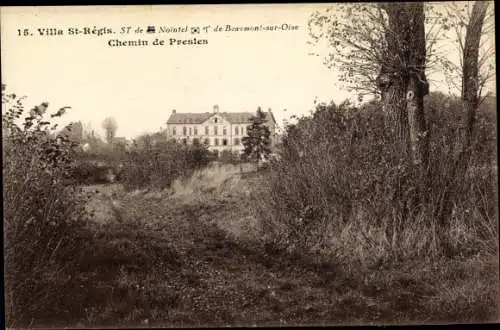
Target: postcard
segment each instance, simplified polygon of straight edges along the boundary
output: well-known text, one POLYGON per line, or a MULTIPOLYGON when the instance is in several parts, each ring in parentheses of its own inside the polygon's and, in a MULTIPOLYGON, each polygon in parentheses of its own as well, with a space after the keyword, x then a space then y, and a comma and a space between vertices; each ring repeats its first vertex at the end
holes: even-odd
POLYGON ((493 1, 449 2, 186 5, 1 7, 1 35, 5 320, 8 328, 46 328, 358 325, 487 323, 499 320, 498 168, 497 163, 495 22, 493 1))

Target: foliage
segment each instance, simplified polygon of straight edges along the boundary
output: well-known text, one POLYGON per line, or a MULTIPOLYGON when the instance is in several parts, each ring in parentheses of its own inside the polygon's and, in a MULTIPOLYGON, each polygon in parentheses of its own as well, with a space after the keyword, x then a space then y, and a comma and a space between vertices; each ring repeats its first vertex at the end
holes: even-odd
POLYGON ((152 144, 152 140, 146 138, 141 145, 135 144, 133 148, 127 154, 123 170, 123 178, 126 189, 132 189, 149 187, 162 189, 170 186, 175 179, 185 177, 191 173, 196 169, 206 166, 209 161, 209 153, 207 148, 204 144, 188 145, 179 144, 175 141, 158 141, 152 144))
POLYGON ((256 116, 251 117, 251 125, 247 129, 247 135, 241 139, 244 146, 244 153, 251 159, 258 161, 263 158, 267 159, 271 151, 270 148, 270 131, 266 124, 266 116, 259 106, 256 116))
POLYGON ((237 151, 223 150, 220 154, 218 158, 218 161, 225 164, 237 164, 242 162, 242 158, 239 152, 237 151))
POLYGON ((73 122, 75 123, 71 123, 65 127, 61 133, 66 136, 72 141, 76 143, 81 143, 83 140, 84 135, 83 126, 81 122, 73 122))
MULTIPOLYGON (((64 184, 73 164, 74 144, 64 135, 55 136, 54 131, 56 127, 46 118, 47 102, 35 107, 23 118, 25 111, 22 98, 7 93, 2 89, 2 127, 7 130, 3 140, 3 195, 5 247, 5 272, 6 316, 7 326, 12 327, 16 324, 27 324, 33 318, 39 317, 56 296, 62 293, 43 283, 69 269, 75 270, 78 263, 78 255, 83 251, 84 243, 81 236, 85 233, 84 225, 88 217, 77 189, 64 184)), ((51 114, 49 118, 58 118, 68 109, 62 108, 55 113, 51 114)))
POLYGON ((380 105, 375 101, 358 108, 346 103, 339 105, 320 104, 312 116, 301 118, 297 124, 289 127, 281 147, 279 160, 273 161, 269 187, 262 192, 261 215, 265 224, 264 231, 272 244, 293 250, 310 251, 323 245, 333 252, 339 249, 342 256, 374 263, 379 257, 388 260, 421 256, 434 256, 476 252, 480 250, 495 251, 495 191, 495 171, 493 167, 495 156, 494 119, 491 111, 480 111, 473 159, 466 178, 453 178, 450 173, 460 146, 456 145, 458 130, 452 124, 461 111, 459 100, 444 100, 437 94, 426 100, 432 123, 430 130, 430 167, 425 170, 399 163, 396 150, 390 145, 392 131, 385 130, 380 105), (349 242, 342 235, 348 230, 361 235, 360 240, 349 242), (442 220, 443 208, 453 208, 451 217, 442 220), (378 253, 372 253, 375 245, 378 253), (444 194, 450 197, 443 201, 444 194))
MULTIPOLYGON (((324 61, 327 66, 338 71, 341 86, 358 93, 360 98, 368 94, 380 95, 378 76, 383 69, 393 72, 403 71, 401 67, 406 65, 404 61, 393 61, 393 57, 389 56, 396 46, 391 44, 387 40, 396 40, 398 45, 400 41, 399 31, 390 28, 388 13, 385 9, 385 4, 374 3, 339 4, 323 10, 319 10, 313 13, 309 21, 309 33, 312 39, 311 43, 317 45, 326 44, 330 50, 324 61)), ((438 42, 444 39, 451 26, 448 16, 441 9, 444 5, 438 4, 426 3, 424 7, 425 13, 426 67, 427 71, 449 67, 450 63, 438 42)), ((387 8, 392 8, 394 4, 390 4, 387 8)))
POLYGON ((123 169, 122 170, 121 164, 114 164, 113 162, 101 163, 92 162, 92 161, 79 160, 72 170, 70 177, 71 181, 76 184, 83 184, 87 185, 91 184, 108 183, 118 182, 121 181, 123 169))

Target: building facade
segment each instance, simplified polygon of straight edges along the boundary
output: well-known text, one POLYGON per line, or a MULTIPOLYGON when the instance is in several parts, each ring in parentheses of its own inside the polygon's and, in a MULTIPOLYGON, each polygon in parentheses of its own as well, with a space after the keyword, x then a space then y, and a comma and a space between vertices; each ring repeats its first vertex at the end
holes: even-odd
MULTIPOLYGON (((210 150, 219 152, 226 151, 241 153, 244 148, 242 142, 242 138, 246 136, 248 126, 251 125, 251 119, 257 113, 247 112, 220 112, 219 107, 215 105, 212 112, 198 113, 180 113, 173 110, 171 115, 167 122, 167 137, 178 141, 185 144, 192 144, 197 141, 201 144, 206 144, 210 150)), ((274 143, 274 139, 276 127, 276 122, 271 110, 265 112, 266 124, 270 131, 271 135, 271 147, 274 143)))

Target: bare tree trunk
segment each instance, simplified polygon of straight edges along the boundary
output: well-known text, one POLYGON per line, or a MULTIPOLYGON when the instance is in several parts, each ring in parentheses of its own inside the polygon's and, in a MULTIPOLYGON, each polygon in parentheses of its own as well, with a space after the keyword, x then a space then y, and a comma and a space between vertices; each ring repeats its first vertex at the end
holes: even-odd
POLYGON ((390 141, 395 147, 396 155, 406 160, 408 145, 408 125, 406 107, 404 100, 407 82, 399 64, 399 59, 401 54, 402 38, 400 31, 407 29, 407 20, 403 18, 404 12, 404 4, 397 3, 391 4, 381 4, 381 8, 388 14, 388 28, 385 33, 385 37, 388 45, 393 45, 387 49, 386 56, 382 64, 381 71, 378 78, 379 84, 382 94, 382 103, 384 111, 386 115, 386 128, 392 133, 391 135, 395 140, 390 141))
POLYGON ((382 101, 384 111, 386 115, 385 125, 385 129, 391 132, 392 140, 386 142, 388 142, 395 146, 395 157, 397 161, 406 159, 409 145, 407 109, 404 101, 405 95, 403 87, 393 84, 384 91, 382 101))
POLYGON ((410 145, 410 158, 413 164, 421 164, 427 167, 428 157, 428 134, 425 119, 423 98, 429 92, 427 79, 425 75, 426 57, 426 46, 424 20, 424 3, 414 3, 409 5, 409 10, 410 22, 413 23, 410 27, 411 31, 408 40, 411 49, 408 63, 409 75, 409 79, 406 97, 409 127, 410 145))
MULTIPOLYGON (((424 3, 391 3, 382 5, 388 16, 388 27, 386 31, 386 40, 388 47, 378 79, 382 92, 382 97, 384 109, 388 116, 389 123, 395 131, 393 135, 397 141, 393 141, 398 162, 402 160, 407 163, 426 167, 428 160, 428 144, 424 111, 423 98, 428 92, 428 84, 425 76, 426 52, 424 21, 424 3)), ((399 190, 396 194, 397 198, 406 202, 400 219, 395 216, 392 225, 386 234, 393 239, 394 245, 399 241, 398 236, 403 227, 403 223, 407 220, 408 210, 412 208, 414 201, 406 200, 403 196, 403 191, 399 190)), ((425 171, 420 171, 422 175, 426 178, 425 171)))
POLYGON ((424 165, 426 168, 428 161, 428 134, 425 121, 424 112, 423 96, 418 96, 418 88, 413 77, 410 82, 407 94, 407 107, 409 127, 410 153, 410 160, 415 165, 424 165))
POLYGON ((476 113, 479 103, 479 49, 483 26, 485 19, 486 13, 489 3, 488 1, 475 1, 469 23, 467 27, 464 46, 462 76, 462 100, 465 111, 465 121, 464 126, 465 130, 464 139, 464 158, 466 167, 471 153, 472 136, 476 113))
MULTIPOLYGON (((479 53, 480 41, 487 8, 489 3, 486 1, 476 1, 473 7, 471 16, 467 27, 464 45, 462 79, 462 100, 465 111, 464 126, 463 146, 453 167, 451 176, 453 181, 449 185, 454 188, 453 193, 457 193, 455 189, 462 189, 463 185, 455 184, 465 176, 472 151, 472 136, 475 117, 479 102, 479 86, 478 82, 479 74, 479 53)), ((451 215, 452 211, 452 204, 449 199, 452 192, 450 187, 445 193, 441 200, 438 217, 442 225, 446 226, 451 215)))
POLYGON ((423 98, 428 92, 428 85, 425 75, 425 62, 426 54, 424 18, 424 3, 392 3, 381 5, 388 15, 388 28, 386 32, 386 40, 389 47, 379 75, 379 86, 381 86, 384 109, 388 116, 388 124, 393 127, 396 139, 395 144, 402 157, 412 163, 420 164, 427 162, 427 138, 423 104, 423 98))

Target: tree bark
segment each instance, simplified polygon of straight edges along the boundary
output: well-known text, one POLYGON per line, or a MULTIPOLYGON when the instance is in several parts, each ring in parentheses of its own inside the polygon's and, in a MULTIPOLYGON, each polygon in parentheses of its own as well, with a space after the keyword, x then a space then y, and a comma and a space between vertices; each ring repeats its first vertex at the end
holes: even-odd
POLYGON ((410 27, 411 31, 408 37, 409 46, 411 50, 409 55, 408 68, 409 81, 407 86, 406 103, 409 123, 410 151, 411 162, 416 165, 422 165, 427 167, 428 157, 428 134, 425 119, 423 97, 429 93, 428 83, 425 75, 426 59, 426 45, 424 19, 424 3, 412 3, 409 9, 410 22, 413 23, 410 27))
POLYGON ((391 139, 387 142, 392 144, 395 148, 394 160, 398 161, 403 161, 408 157, 407 153, 409 146, 408 126, 407 109, 404 102, 405 96, 405 88, 396 84, 392 84, 383 94, 382 103, 385 114, 385 129, 391 132, 391 139))
POLYGON ((391 4, 380 4, 381 8, 388 14, 388 25, 385 34, 387 45, 392 45, 386 49, 386 55, 381 64, 381 70, 378 78, 379 86, 381 90, 383 110, 386 116, 386 130, 390 131, 392 139, 388 142, 394 144, 396 155, 406 159, 407 144, 408 140, 407 131, 408 122, 407 121, 406 107, 403 100, 405 96, 406 84, 405 78, 401 71, 398 61, 401 51, 400 52, 402 38, 398 31, 405 30, 406 21, 403 17, 404 11, 404 4, 397 3, 391 4))
POLYGON ((467 163, 471 152, 472 136, 476 113, 479 103, 479 50, 482 31, 489 2, 487 1, 475 1, 469 23, 467 27, 464 45, 462 77, 462 94, 461 96, 465 112, 465 121, 463 125, 465 129, 464 140, 464 151, 466 159, 463 160, 467 163))
POLYGON ((394 130, 395 144, 401 156, 411 163, 419 164, 427 162, 427 138, 423 104, 423 98, 428 92, 428 85, 425 75, 425 66, 426 50, 425 43, 424 10, 423 3, 392 3, 381 5, 388 15, 388 26, 386 31, 387 55, 383 61, 378 79, 382 94, 382 99, 384 110, 387 114, 388 124, 394 130))

